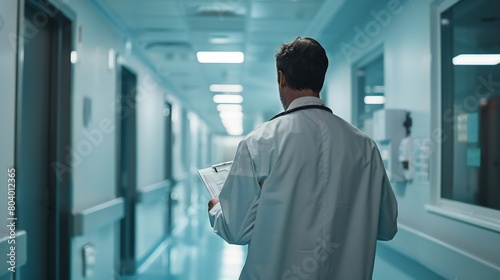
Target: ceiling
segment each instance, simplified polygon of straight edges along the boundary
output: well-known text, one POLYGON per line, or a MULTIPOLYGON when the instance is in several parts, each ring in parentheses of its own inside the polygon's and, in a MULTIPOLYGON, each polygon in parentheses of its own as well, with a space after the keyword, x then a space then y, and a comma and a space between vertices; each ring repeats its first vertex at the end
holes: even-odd
POLYGON ((282 110, 277 89, 275 63, 274 56, 282 43, 291 41, 298 36, 317 37, 343 6, 345 0, 140 0, 101 0, 93 2, 110 17, 127 31, 134 46, 142 51, 159 76, 166 79, 175 86, 176 92, 211 128, 216 134, 226 134, 215 105, 212 99, 213 93, 209 91, 209 84, 242 84, 244 88, 243 92, 244 134, 249 132, 259 123, 282 110), (197 51, 242 51, 246 56, 243 64, 202 64, 197 61, 196 56, 197 51))

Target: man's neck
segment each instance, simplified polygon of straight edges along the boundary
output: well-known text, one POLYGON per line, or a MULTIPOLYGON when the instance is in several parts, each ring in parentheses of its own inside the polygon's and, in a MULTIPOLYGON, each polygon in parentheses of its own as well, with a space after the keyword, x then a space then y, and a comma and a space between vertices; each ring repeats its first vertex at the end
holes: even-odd
POLYGON ((286 102, 287 100, 286 108, 288 108, 292 102, 296 99, 303 97, 310 96, 319 98, 319 95, 313 91, 309 89, 300 90, 296 90, 290 89, 286 94, 286 102))

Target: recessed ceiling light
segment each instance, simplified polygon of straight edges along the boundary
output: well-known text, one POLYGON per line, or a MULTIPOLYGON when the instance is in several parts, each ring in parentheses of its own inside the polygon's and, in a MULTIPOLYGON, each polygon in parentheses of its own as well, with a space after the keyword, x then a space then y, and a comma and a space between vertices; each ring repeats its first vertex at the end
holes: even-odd
POLYGON ((221 118, 221 122, 222 122, 224 126, 231 125, 241 125, 243 119, 241 118, 221 118))
POLYGON ((235 131, 229 130, 227 131, 230 136, 238 136, 242 135, 243 131, 242 128, 241 130, 235 131))
POLYGON ((242 85, 234 84, 211 84, 209 88, 211 92, 222 92, 235 93, 239 93, 243 91, 243 87, 242 85))
POLYGON ((236 125, 232 126, 225 126, 226 130, 229 135, 241 135, 243 133, 243 129, 242 125, 236 125))
POLYGON ((243 101, 243 97, 240 95, 229 95, 219 94, 213 96, 213 101, 216 103, 234 103, 232 104, 242 103, 243 101))
POLYGON ((197 58, 200 63, 243 63, 244 61, 244 54, 241 52, 208 52, 202 51, 204 52, 198 52, 197 54, 197 58))
POLYGON ((380 104, 384 104, 385 102, 385 97, 383 96, 365 96, 364 99, 364 103, 369 105, 380 104))
POLYGON ((243 113, 240 111, 221 111, 219 114, 221 119, 243 119, 243 113))
POLYGON ((500 63, 500 54, 462 54, 453 58, 453 64, 456 65, 496 65, 500 63))

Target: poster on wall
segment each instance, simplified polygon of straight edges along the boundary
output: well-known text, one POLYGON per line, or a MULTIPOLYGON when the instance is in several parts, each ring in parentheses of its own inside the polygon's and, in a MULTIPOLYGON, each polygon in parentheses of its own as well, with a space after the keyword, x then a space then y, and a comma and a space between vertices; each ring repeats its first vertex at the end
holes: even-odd
POLYGON ((461 113, 457 115, 457 129, 456 133, 457 135, 457 139, 458 143, 467 143, 468 139, 467 126, 468 128, 468 115, 465 113, 461 113))
POLYGON ((479 115, 476 111, 472 113, 461 113, 457 115, 457 141, 464 144, 471 143, 477 143, 479 139, 479 115))
POLYGON ((413 160, 414 168, 414 172, 413 181, 421 183, 425 183, 429 182, 429 163, 430 153, 431 149, 430 148, 432 144, 430 139, 425 139, 421 140, 415 140, 414 147, 416 147, 414 151, 413 160))

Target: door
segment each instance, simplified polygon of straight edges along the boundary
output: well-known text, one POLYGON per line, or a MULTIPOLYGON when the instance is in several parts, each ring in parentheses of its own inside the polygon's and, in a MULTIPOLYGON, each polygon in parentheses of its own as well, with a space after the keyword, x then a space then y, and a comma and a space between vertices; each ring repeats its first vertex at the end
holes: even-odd
POLYGON ((481 149, 481 165, 480 188, 480 192, 479 192, 481 204, 487 207, 500 210, 500 125, 500 98, 496 98, 488 101, 485 105, 481 107, 480 141, 481 149))
POLYGON ((71 22, 53 7, 48 7, 47 3, 40 5, 35 1, 26 1, 24 19, 21 35, 24 40, 22 45, 24 56, 18 60, 24 62, 19 64, 21 78, 18 88, 16 123, 16 142, 15 159, 17 171, 17 196, 16 201, 18 229, 27 231, 27 263, 18 269, 16 279, 69 279, 70 255, 70 194, 71 178, 64 148, 70 146, 71 65, 70 61, 71 43, 71 22), (40 18, 47 20, 41 25, 40 18))
MULTIPOLYGON (((172 150, 174 138, 172 127, 172 106, 169 102, 165 102, 163 110, 164 121, 165 129, 165 142, 164 140, 165 148, 165 165, 164 176, 165 180, 172 180, 173 148, 172 150)), ((172 227, 172 206, 173 202, 170 191, 167 197, 163 200, 167 203, 166 208, 167 212, 165 216, 166 217, 165 226, 165 234, 169 234, 172 227)))
POLYGON ((135 206, 137 197, 136 168, 136 145, 136 106, 137 76, 133 71, 122 65, 118 75, 120 84, 119 89, 120 106, 117 117, 119 121, 117 145, 117 197, 124 197, 125 205, 125 216, 120 225, 120 274, 133 274, 136 268, 135 251, 135 206))

